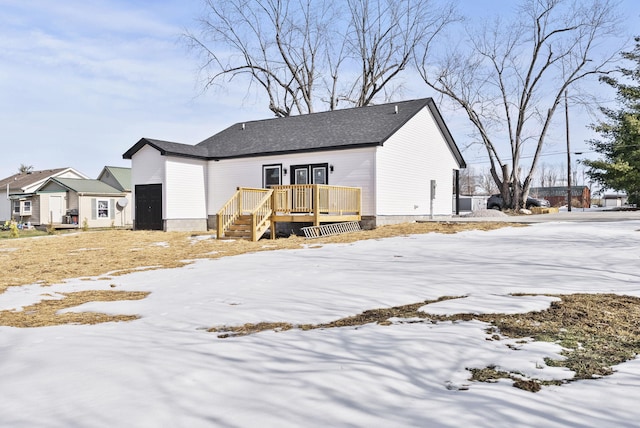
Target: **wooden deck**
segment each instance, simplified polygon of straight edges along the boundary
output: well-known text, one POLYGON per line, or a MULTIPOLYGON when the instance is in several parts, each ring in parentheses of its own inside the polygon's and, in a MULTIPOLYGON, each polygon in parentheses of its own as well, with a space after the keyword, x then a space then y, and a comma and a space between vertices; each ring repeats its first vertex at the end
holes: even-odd
POLYGON ((270 189, 240 188, 218 213, 217 236, 221 238, 230 237, 239 237, 257 241, 267 229, 271 229, 271 239, 275 238, 276 225, 280 222, 292 223, 296 222, 311 223, 315 226, 325 223, 331 223, 361 220, 361 188, 323 185, 279 185, 270 189))

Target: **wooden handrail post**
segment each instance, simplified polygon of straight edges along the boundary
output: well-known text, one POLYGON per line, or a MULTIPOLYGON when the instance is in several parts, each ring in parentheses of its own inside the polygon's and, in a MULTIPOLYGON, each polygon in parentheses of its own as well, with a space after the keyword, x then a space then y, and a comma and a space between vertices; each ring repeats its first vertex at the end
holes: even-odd
POLYGON ((254 211, 251 216, 251 240, 254 242, 258 240, 257 236, 256 223, 256 214, 254 211))
POLYGON ((315 184, 313 188, 313 198, 314 198, 313 202, 314 208, 314 226, 319 226, 320 224, 320 192, 319 185, 315 184))

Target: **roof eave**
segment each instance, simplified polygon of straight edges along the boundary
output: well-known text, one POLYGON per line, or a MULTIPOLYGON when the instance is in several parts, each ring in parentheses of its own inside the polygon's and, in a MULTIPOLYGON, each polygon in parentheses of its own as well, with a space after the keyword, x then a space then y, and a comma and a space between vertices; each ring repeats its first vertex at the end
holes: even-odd
POLYGON ((303 149, 297 149, 277 151, 250 153, 226 156, 216 156, 207 158, 207 160, 212 160, 216 161, 232 159, 247 158, 267 156, 285 155, 289 154, 300 153, 335 151, 345 150, 378 146, 382 146, 384 142, 371 142, 367 143, 362 143, 346 145, 332 146, 327 146, 303 149))

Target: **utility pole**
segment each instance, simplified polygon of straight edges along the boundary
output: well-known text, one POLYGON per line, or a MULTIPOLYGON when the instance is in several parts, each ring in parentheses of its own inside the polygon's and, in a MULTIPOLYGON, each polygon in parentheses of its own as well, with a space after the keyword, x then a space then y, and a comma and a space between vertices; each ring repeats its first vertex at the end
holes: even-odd
POLYGON ((567 155, 567 198, 568 204, 567 206, 568 212, 572 212, 572 201, 571 178, 571 154, 570 149, 569 126, 569 118, 567 96, 567 90, 565 90, 564 99, 565 97, 565 111, 566 133, 567 155))

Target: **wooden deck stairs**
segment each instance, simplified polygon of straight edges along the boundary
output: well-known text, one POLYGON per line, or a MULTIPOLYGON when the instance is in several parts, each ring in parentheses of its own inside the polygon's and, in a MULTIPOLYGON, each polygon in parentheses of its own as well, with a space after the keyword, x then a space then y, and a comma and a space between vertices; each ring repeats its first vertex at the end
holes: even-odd
POLYGON ((252 240, 252 219, 250 215, 241 215, 231 224, 230 224, 224 234, 224 238, 239 239, 243 239, 252 240))

